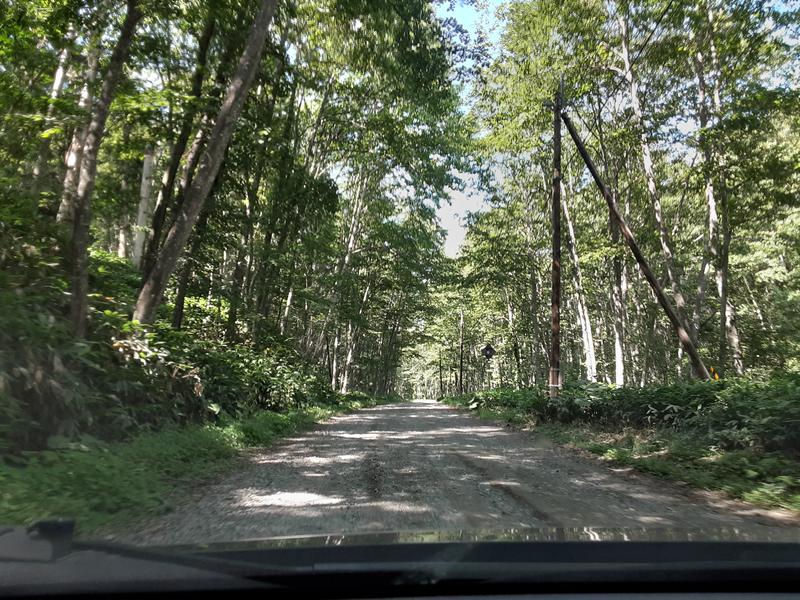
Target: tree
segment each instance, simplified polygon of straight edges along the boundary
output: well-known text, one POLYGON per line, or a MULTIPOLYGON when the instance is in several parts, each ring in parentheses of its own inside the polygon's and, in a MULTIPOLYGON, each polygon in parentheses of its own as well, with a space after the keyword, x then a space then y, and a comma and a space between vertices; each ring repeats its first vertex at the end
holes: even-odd
POLYGON ((134 319, 147 323, 153 320, 156 310, 162 299, 168 280, 174 269, 217 176, 227 147, 249 91, 264 48, 270 25, 278 0, 263 0, 255 20, 235 73, 228 87, 195 176, 174 223, 167 234, 163 247, 151 270, 147 275, 138 297, 134 311, 134 319))
POLYGON ((88 125, 82 151, 82 158, 80 162, 80 173, 76 191, 73 230, 70 245, 70 259, 72 271, 70 288, 71 294, 70 317, 75 334, 79 337, 84 337, 87 329, 88 291, 88 250, 90 239, 91 201, 97 169, 98 152, 104 136, 109 113, 133 39, 136 28, 143 15, 138 0, 127 0, 125 17, 113 52, 104 76, 100 94, 88 125))

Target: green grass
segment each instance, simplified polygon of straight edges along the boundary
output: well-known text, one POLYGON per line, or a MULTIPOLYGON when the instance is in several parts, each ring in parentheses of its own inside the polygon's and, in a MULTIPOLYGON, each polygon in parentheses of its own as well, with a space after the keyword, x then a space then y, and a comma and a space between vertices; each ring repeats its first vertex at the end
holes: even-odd
POLYGON ((558 442, 586 450, 613 462, 668 479, 681 481, 697 488, 719 491, 763 507, 800 510, 800 435, 796 426, 800 413, 800 375, 784 374, 763 380, 733 379, 712 383, 700 382, 643 388, 616 388, 602 384, 575 382, 565 387, 558 399, 548 399, 542 389, 511 390, 501 389, 441 399, 445 403, 475 410, 481 418, 505 422, 517 427, 532 427, 558 442))
POLYGON ((586 450, 616 464, 632 467, 639 471, 676 481, 681 481, 697 488, 723 492, 731 497, 747 501, 762 507, 800 510, 800 462, 777 453, 769 453, 751 449, 724 450, 706 443, 699 436, 667 430, 626 429, 620 432, 612 432, 587 425, 548 423, 537 426, 537 430, 559 443, 586 450))
POLYGON ((141 517, 169 512, 172 501, 193 484, 220 474, 234 466, 240 451, 246 447, 267 446, 282 438, 308 428, 334 414, 353 411, 383 402, 360 394, 352 394, 341 398, 334 404, 321 405, 279 413, 265 411, 244 420, 232 420, 219 425, 198 425, 140 434, 129 441, 109 444, 87 439, 84 443, 75 442, 65 449, 28 453, 14 464, 0 464, 0 524, 27 524, 43 518, 68 517, 77 519, 80 534, 86 534, 109 525, 120 526, 141 517))

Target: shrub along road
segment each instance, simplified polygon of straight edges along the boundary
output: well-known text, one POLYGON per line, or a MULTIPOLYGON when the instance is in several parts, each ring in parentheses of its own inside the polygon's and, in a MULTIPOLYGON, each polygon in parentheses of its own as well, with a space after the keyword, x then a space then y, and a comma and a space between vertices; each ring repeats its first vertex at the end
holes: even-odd
POLYGON ((669 483, 615 469, 548 442, 540 435, 508 430, 502 426, 481 421, 467 412, 427 400, 381 406, 334 418, 314 429, 265 450, 250 451, 244 467, 200 491, 172 513, 143 524, 133 533, 118 535, 120 541, 144 544, 205 543, 290 535, 393 531, 492 530, 529 527, 686 529, 696 531, 730 528, 758 534, 779 523, 774 515, 746 506, 705 498, 669 483))

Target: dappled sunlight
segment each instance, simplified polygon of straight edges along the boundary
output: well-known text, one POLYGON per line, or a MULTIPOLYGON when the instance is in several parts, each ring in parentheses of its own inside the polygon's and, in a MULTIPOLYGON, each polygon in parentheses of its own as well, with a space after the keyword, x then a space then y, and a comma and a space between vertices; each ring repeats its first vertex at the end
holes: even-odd
POLYGON ((341 504, 344 498, 336 497, 329 497, 318 494, 305 492, 277 492, 272 494, 264 495, 253 494, 248 490, 242 490, 240 493, 241 497, 239 501, 240 506, 250 507, 261 506, 294 507, 332 505, 341 504))
POLYGON ((724 515, 686 502, 673 493, 542 442, 535 433, 516 432, 482 422, 465 412, 426 401, 381 407, 323 423, 315 429, 248 457, 252 465, 226 493, 223 513, 216 506, 198 507, 206 516, 209 531, 201 531, 206 539, 214 536, 213 521, 223 519, 228 525, 219 542, 243 538, 242 532, 262 531, 264 536, 391 531, 428 531, 493 530, 505 528, 612 527, 665 527, 691 529, 712 523, 731 524, 724 515))

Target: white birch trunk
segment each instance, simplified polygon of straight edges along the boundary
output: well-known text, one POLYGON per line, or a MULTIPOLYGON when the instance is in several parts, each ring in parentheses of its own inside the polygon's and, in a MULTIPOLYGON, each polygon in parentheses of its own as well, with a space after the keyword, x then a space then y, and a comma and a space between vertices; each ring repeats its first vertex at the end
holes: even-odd
POLYGON ((148 225, 150 218, 150 205, 153 169, 155 162, 155 151, 150 145, 145 149, 143 162, 140 189, 139 201, 132 253, 132 263, 137 269, 141 268, 144 246, 147 237, 148 225))
MULTIPOLYGON (((74 217, 76 191, 83 157, 83 148, 87 134, 88 122, 84 122, 76 127, 68 150, 65 158, 66 170, 63 185, 62 195, 57 215, 56 222, 71 223, 74 217)), ((86 69, 84 75, 84 81, 77 106, 80 112, 88 112, 93 101, 93 83, 98 71, 99 55, 99 49, 97 43, 88 50, 86 69)))

